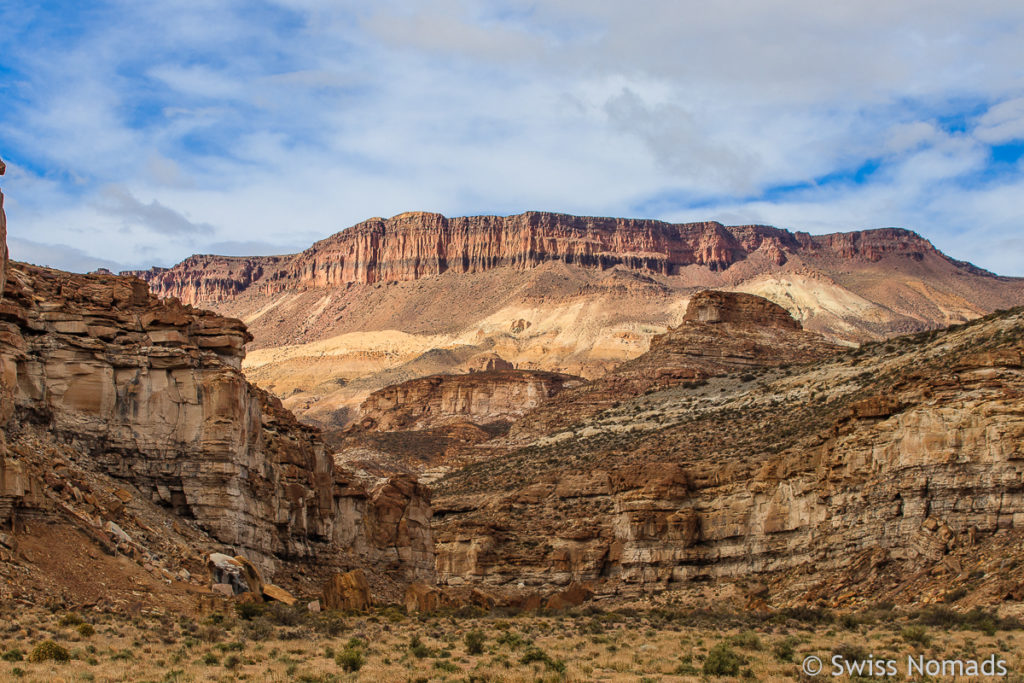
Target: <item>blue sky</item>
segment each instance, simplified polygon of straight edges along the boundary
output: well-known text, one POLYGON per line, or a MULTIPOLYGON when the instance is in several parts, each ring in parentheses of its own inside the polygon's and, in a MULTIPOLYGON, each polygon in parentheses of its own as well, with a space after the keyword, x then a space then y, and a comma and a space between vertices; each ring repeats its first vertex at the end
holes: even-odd
POLYGON ((4 182, 12 258, 74 270, 168 266, 193 253, 260 254, 290 252, 368 217, 421 209, 455 215, 545 210, 584 214, 770 224, 817 233, 895 225, 917 230, 949 254, 1005 275, 1024 275, 1024 3, 927 1, 835 3, 738 0, 727 2, 550 0, 545 2, 442 1, 353 3, 300 0, 276 2, 0 2, 0 155, 9 163, 4 182))

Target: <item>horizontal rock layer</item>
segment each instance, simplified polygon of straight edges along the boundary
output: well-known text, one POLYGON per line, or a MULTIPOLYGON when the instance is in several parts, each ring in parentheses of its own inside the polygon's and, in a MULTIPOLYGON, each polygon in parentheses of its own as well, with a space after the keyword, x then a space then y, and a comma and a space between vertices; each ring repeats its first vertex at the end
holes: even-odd
POLYGON ((457 375, 437 375, 411 380, 373 392, 361 406, 359 423, 362 428, 383 431, 402 429, 424 429, 460 422, 470 422, 481 424, 515 420, 560 392, 564 388, 580 384, 583 380, 573 376, 540 371, 514 370, 496 370, 457 375))
MULTIPOLYGON (((7 439, 17 439, 23 425, 37 425, 112 477, 132 483, 177 516, 193 519, 218 542, 257 560, 270 572, 284 561, 299 561, 326 568, 368 563, 411 577, 432 575, 429 493, 412 481, 387 481, 367 485, 334 465, 317 430, 300 424, 273 396, 248 384, 240 371, 246 341, 251 338, 241 322, 150 295, 145 283, 135 278, 98 275, 84 276, 12 263, 0 311, 0 376, 8 390, 7 439)), ((25 470, 17 461, 5 457, 1 476, 12 505, 28 505, 32 486, 17 472, 25 470)))
MULTIPOLYGON (((655 590, 695 581, 769 573, 780 578, 771 590, 832 599, 847 593, 869 599, 921 599, 904 593, 912 578, 959 564, 952 556, 967 556, 1007 532, 1021 533, 1024 521, 1024 308, 958 328, 900 339, 798 368, 761 372, 757 378, 711 377, 704 385, 668 389, 643 396, 625 396, 598 415, 563 419, 558 432, 507 448, 441 480, 435 498, 438 577, 451 585, 552 586, 583 580, 603 585, 602 590, 655 590)), ((948 582, 931 581, 932 590, 948 590, 948 582)), ((728 337, 729 325, 712 325, 728 337)))
POLYGON ((928 241, 909 231, 893 228, 820 236, 757 225, 727 226, 714 222, 675 224, 652 220, 583 217, 537 212, 508 216, 480 216, 447 218, 438 214, 411 212, 388 219, 372 218, 314 244, 310 249, 290 256, 250 257, 193 256, 174 267, 130 272, 147 281, 158 296, 174 296, 188 303, 221 301, 247 291, 272 294, 290 289, 333 287, 347 284, 414 280, 447 272, 474 273, 505 266, 529 268, 552 260, 600 270, 618 266, 670 275, 690 266, 703 266, 713 271, 724 270, 758 251, 775 264, 785 263, 788 254, 811 253, 845 259, 876 261, 889 254, 898 254, 919 260, 936 251, 928 241))

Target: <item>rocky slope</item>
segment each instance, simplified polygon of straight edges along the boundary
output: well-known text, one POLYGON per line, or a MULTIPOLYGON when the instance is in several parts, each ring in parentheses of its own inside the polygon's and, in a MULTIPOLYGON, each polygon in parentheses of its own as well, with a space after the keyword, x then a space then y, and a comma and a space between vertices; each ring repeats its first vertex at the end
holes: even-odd
POLYGON ((445 217, 426 213, 407 213, 388 219, 373 218, 321 241, 297 255, 244 258, 194 256, 172 268, 137 272, 160 296, 174 296, 244 320, 255 337, 245 368, 248 377, 276 394, 303 419, 316 424, 342 426, 354 420, 359 405, 376 389, 427 375, 458 372, 474 355, 491 354, 515 368, 563 372, 593 379, 647 350, 651 337, 679 324, 690 294, 708 288, 742 291, 766 297, 792 312, 807 328, 837 340, 856 342, 951 324, 1024 302, 1024 281, 997 277, 945 256, 919 235, 900 229, 885 229, 817 236, 762 226, 726 226, 716 223, 671 224, 658 221, 584 217, 535 212, 514 216, 445 217))
MULTIPOLYGON (((627 396, 595 413, 565 405, 566 414, 540 435, 526 429, 515 439, 491 442, 486 456, 438 481, 434 501, 438 577, 443 583, 523 591, 583 581, 606 593, 684 588, 705 581, 768 578, 772 599, 850 604, 858 600, 935 601, 954 585, 977 585, 967 568, 995 548, 1017 547, 1024 538, 1024 309, 1019 308, 946 330, 903 337, 799 364, 718 374, 693 382, 627 396)), ((987 566, 990 598, 1001 599, 1002 585, 1019 585, 1024 576, 1020 561, 987 566)), ((735 336, 735 323, 696 323, 717 329, 723 342, 735 336)))
POLYGON ((111 533, 109 522, 139 538, 145 535, 109 492, 125 488, 129 498, 143 497, 153 504, 152 514, 165 528, 191 526, 175 536, 198 557, 204 548, 227 548, 253 559, 268 575, 322 574, 338 568, 368 566, 396 581, 431 577, 433 561, 428 492, 412 480, 365 481, 335 466, 317 430, 298 423, 276 398, 248 384, 239 370, 249 336, 241 322, 150 295, 145 282, 129 277, 74 274, 10 263, 0 313, 0 375, 3 379, 6 449, 2 465, 2 521, 39 517, 69 521, 89 533, 111 533), (63 474, 53 475, 54 463, 60 462, 63 474))

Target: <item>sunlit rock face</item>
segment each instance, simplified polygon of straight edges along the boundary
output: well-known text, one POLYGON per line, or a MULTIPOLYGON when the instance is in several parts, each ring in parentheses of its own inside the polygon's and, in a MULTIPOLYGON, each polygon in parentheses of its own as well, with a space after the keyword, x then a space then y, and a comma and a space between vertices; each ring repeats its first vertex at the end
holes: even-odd
MULTIPOLYGON (((10 394, 8 434, 23 424, 40 425, 56 440, 70 445, 112 477, 126 480, 180 517, 193 519, 214 538, 261 563, 269 571, 284 562, 300 561, 321 564, 377 563, 414 578, 432 575, 429 494, 413 482, 364 483, 334 465, 317 430, 297 422, 275 397, 247 383, 239 370, 249 336, 242 322, 152 296, 141 279, 108 275, 77 275, 19 264, 8 267, 6 292, 0 310, 0 373, 10 394)), ((30 489, 5 469, 4 481, 30 489)))

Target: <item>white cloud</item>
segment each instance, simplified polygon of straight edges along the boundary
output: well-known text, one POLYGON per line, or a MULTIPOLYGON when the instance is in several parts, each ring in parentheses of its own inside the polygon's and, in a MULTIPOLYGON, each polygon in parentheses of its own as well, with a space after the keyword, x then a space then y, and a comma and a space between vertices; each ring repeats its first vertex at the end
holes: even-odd
POLYGON ((171 264, 197 250, 256 248, 293 250, 370 216, 421 208, 452 214, 513 212, 529 209, 693 219, 732 217, 818 231, 897 224, 911 227, 996 271, 1024 273, 1024 252, 1003 239, 1014 229, 1008 191, 1022 176, 983 180, 990 145, 1020 139, 1024 125, 1021 3, 932 1, 837 3, 800 1, 707 3, 649 0, 631 4, 570 0, 501 4, 470 0, 360 3, 294 0, 239 9, 235 3, 191 1, 162 5, 123 2, 101 22, 84 26, 82 40, 8 51, 27 78, 0 117, 0 139, 29 161, 5 183, 13 232, 134 265, 171 264))

